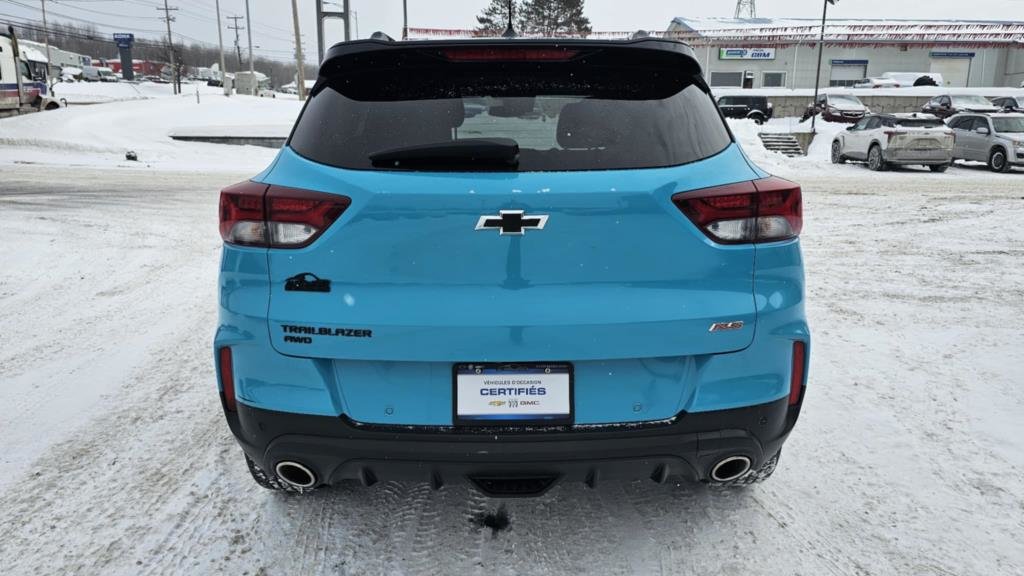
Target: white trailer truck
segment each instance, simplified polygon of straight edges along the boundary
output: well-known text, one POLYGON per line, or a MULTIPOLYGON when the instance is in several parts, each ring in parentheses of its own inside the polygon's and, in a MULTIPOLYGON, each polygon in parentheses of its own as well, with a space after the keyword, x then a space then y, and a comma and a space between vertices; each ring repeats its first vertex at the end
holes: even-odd
POLYGON ((0 117, 59 108, 59 103, 50 97, 45 71, 40 70, 33 74, 28 62, 19 51, 17 38, 11 26, 6 31, 0 30, 0 117))

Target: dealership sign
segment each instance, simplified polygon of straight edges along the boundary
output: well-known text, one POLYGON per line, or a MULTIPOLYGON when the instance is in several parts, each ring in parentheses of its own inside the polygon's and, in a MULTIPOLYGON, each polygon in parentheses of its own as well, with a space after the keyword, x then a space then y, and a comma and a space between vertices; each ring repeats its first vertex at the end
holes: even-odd
POLYGON ((719 48, 719 60, 775 60, 775 48, 719 48))

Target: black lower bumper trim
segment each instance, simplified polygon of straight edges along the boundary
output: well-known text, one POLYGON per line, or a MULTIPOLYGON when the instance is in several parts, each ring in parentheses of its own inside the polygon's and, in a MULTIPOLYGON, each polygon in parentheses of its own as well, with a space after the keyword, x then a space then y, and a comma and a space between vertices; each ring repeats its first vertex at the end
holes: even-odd
MULTIPOLYGON (((361 426, 341 417, 314 416, 263 410, 238 403, 238 412, 226 412, 231 429, 248 455, 265 470, 273 470, 276 463, 286 459, 299 462, 313 470, 325 485, 350 478, 370 485, 379 480, 420 480, 438 488, 447 483, 471 481, 491 487, 509 485, 506 481, 532 479, 532 486, 545 490, 557 480, 580 481, 592 487, 601 480, 615 478, 650 478, 660 482, 673 475, 704 481, 712 465, 725 457, 739 455, 749 456, 755 469, 777 453, 795 422, 800 407, 789 407, 786 397, 775 402, 730 410, 680 414, 671 421, 647 426, 605 426, 535 430, 435 428, 361 426)), ((515 489, 533 493, 520 482, 515 489)))

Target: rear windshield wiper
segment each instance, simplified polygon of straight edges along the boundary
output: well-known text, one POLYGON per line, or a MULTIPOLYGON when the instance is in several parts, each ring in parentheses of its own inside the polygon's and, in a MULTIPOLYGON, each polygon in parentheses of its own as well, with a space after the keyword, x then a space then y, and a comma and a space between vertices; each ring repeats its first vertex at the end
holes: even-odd
POLYGON ((494 166, 513 168, 518 165, 519 147, 515 140, 507 138, 473 138, 446 142, 408 146, 378 151, 370 154, 369 158, 374 166, 400 168, 451 167, 472 168, 477 165, 493 167, 494 166))

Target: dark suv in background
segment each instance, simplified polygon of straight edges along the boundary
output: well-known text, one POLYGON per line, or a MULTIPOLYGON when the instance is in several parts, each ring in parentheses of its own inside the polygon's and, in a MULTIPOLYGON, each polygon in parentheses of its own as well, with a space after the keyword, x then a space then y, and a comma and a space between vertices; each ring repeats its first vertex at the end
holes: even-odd
POLYGON ((726 118, 737 118, 750 119, 754 121, 758 124, 762 124, 772 117, 773 113, 773 107, 765 96, 721 96, 717 101, 719 107, 726 118))
POLYGON ((921 112, 935 115, 940 118, 946 118, 962 112, 968 112, 991 113, 998 112, 1000 108, 984 97, 979 95, 954 95, 937 95, 921 107, 921 112))

